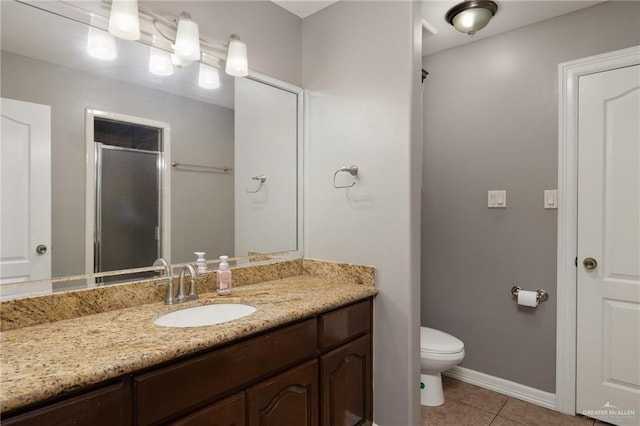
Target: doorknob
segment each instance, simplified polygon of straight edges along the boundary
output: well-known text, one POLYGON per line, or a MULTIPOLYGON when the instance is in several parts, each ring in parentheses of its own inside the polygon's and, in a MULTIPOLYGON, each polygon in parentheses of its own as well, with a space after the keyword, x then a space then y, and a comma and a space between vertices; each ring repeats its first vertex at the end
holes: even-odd
POLYGON ((590 257, 583 259, 583 266, 587 269, 591 270, 596 268, 597 267, 597 263, 596 259, 590 257))
POLYGON ((41 255, 45 254, 47 250, 47 246, 42 244, 41 244, 36 247, 36 252, 41 255))

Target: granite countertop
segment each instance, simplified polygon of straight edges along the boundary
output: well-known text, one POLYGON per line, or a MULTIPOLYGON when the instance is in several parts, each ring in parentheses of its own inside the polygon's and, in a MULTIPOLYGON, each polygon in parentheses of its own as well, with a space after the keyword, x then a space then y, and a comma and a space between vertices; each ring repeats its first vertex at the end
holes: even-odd
POLYGON ((155 303, 0 332, 1 357, 0 362, 0 411, 5 412, 74 390, 185 355, 216 346, 291 322, 309 317, 377 294, 375 287, 354 284, 332 277, 302 275, 234 288, 232 296, 219 296, 214 293, 200 295, 199 300, 178 305, 167 306, 162 303, 155 303), (244 303, 256 307, 257 311, 249 316, 223 324, 192 328, 168 328, 155 325, 153 321, 156 317, 170 311, 209 303, 244 303))

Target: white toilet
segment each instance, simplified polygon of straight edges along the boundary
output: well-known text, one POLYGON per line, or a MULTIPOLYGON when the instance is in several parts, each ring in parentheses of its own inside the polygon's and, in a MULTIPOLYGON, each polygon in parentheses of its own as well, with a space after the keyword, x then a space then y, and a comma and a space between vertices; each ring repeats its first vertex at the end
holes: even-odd
POLYGON ((465 354, 463 342, 456 337, 435 329, 425 327, 421 327, 421 337, 420 341, 421 353, 421 392, 420 396, 421 400, 421 405, 432 406, 438 406, 444 404, 444 396, 441 376, 441 372, 453 367, 463 360, 465 354))

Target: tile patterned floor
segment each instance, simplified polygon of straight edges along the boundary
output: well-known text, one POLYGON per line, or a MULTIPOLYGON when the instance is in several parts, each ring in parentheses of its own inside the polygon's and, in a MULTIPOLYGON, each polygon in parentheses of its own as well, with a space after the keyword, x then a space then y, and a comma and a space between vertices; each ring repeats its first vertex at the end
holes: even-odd
POLYGON ((482 388, 443 376, 445 403, 438 407, 421 407, 422 426, 549 426, 581 426, 604 425, 603 423, 579 416, 570 416, 528 403, 482 388))

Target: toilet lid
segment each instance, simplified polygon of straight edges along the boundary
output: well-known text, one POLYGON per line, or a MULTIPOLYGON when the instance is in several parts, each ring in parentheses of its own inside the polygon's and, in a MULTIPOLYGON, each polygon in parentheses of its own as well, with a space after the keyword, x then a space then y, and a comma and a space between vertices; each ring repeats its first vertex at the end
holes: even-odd
POLYGON ((464 345, 462 341, 455 337, 439 330, 425 327, 421 327, 421 337, 420 342, 421 350, 426 352, 447 354, 460 352, 464 349, 464 345))

